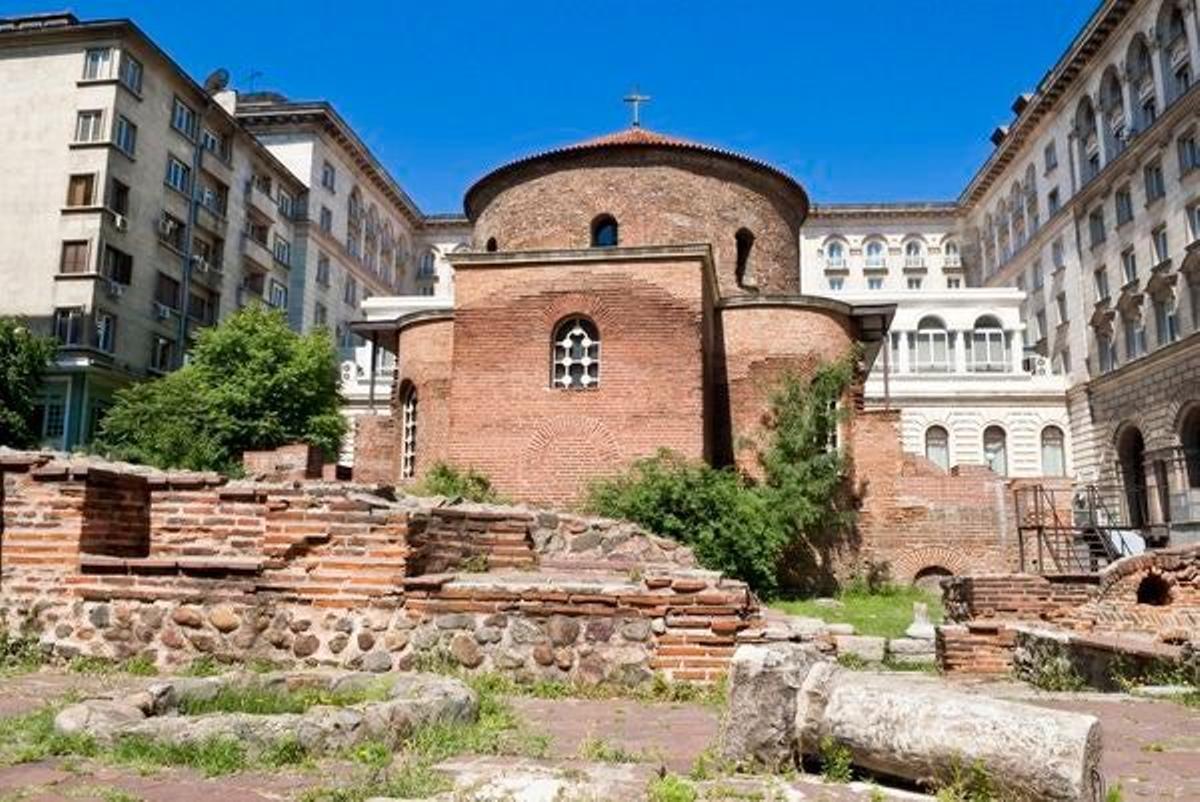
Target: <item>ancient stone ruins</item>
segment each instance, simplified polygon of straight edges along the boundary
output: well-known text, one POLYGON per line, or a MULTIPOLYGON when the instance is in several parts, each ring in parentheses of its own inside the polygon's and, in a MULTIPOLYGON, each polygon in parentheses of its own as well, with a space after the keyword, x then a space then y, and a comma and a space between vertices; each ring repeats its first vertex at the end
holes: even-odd
POLYGON ((889 640, 859 636, 851 627, 780 615, 763 607, 743 583, 697 567, 690 550, 626 523, 516 506, 471 504, 452 499, 399 496, 389 487, 316 480, 231 480, 212 474, 173 472, 47 453, 0 451, 3 476, 0 617, 7 631, 34 633, 45 652, 60 657, 138 658, 171 672, 201 657, 238 667, 256 659, 289 668, 264 675, 233 673, 210 679, 169 679, 126 695, 88 698, 58 713, 57 730, 111 739, 133 734, 180 741, 221 734, 261 748, 289 736, 317 755, 370 739, 394 740, 422 723, 473 720, 477 701, 456 678, 419 673, 430 665, 503 674, 515 679, 635 686, 655 678, 702 684, 727 679, 730 699, 719 749, 730 765, 761 770, 801 765, 832 738, 862 770, 919 786, 935 783, 952 766, 982 764, 1015 799, 1096 800, 1102 797, 1100 724, 1094 717, 972 695, 935 680, 846 670, 835 663, 933 662, 947 675, 1005 673, 1036 679, 1049 661, 1098 687, 1112 686, 1116 664, 1197 666, 1195 637, 1200 628, 1200 546, 1123 559, 1094 576, 986 575, 954 577, 944 582, 948 622, 935 628, 919 612, 906 637, 889 640), (231 688, 317 690, 345 702, 267 715, 194 711, 231 688))

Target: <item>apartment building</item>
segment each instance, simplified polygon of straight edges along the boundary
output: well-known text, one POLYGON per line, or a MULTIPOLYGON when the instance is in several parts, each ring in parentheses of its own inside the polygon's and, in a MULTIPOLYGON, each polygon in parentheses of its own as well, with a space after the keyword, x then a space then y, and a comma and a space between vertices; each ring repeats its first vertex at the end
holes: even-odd
POLYGON ((1111 504, 1130 525, 1155 531, 1160 539, 1194 537, 1200 513, 1200 329, 1200 165, 1200 92, 1194 80, 1200 61, 1196 4, 1172 0, 1105 0, 1033 92, 1016 99, 1013 119, 992 134, 996 148, 959 197, 972 284, 1023 288, 1029 295, 1024 315, 1030 330, 1029 345, 1070 378, 1068 397, 1076 464, 1081 479, 1111 489, 1111 504))
POLYGON ((90 439, 115 390, 133 380, 175 369, 196 333, 254 295, 286 308, 296 206, 301 202, 304 186, 223 107, 132 24, 122 21, 80 22, 68 14, 0 21, 0 106, 6 110, 4 146, 0 150, 0 277, 6 289, 0 312, 26 317, 35 328, 58 337, 62 347, 46 384, 42 429, 47 445, 66 448, 90 439))
POLYGON ((45 385, 41 426, 46 446, 70 449, 91 439, 116 389, 179 367, 197 331, 250 302, 284 309, 294 330, 328 327, 343 351, 343 375, 354 377, 364 348, 348 326, 370 296, 401 294, 435 296, 451 292, 452 278, 444 256, 467 241, 466 220, 458 215, 425 216, 329 103, 290 103, 276 95, 238 96, 218 70, 201 86, 129 20, 82 21, 64 13, 0 19, 0 105, 7 111, 0 161, 0 278, 8 290, 0 301, 0 314, 24 316, 39 331, 58 337, 62 348, 45 385))

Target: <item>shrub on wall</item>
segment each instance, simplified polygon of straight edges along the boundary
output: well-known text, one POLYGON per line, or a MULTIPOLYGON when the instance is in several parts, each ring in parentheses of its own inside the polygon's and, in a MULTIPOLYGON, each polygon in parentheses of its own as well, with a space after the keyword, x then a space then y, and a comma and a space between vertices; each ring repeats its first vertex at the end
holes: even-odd
POLYGON ((483 474, 470 469, 462 470, 448 464, 439 462, 432 466, 423 479, 417 484, 410 488, 411 494, 422 496, 444 496, 452 498, 461 498, 471 501, 484 503, 504 501, 494 489, 489 478, 483 474))
POLYGON ((845 459, 836 442, 837 426, 846 414, 837 406, 854 374, 855 354, 818 369, 809 381, 786 375, 774 393, 760 458, 764 479, 758 483, 730 469, 716 469, 665 451, 634 464, 625 475, 592 484, 586 506, 598 514, 634 520, 654 532, 689 544, 704 567, 720 570, 747 582, 759 593, 768 597, 780 592, 825 589, 832 581, 832 557, 853 529, 852 501, 844 483, 845 459))
POLYGON ((118 392, 94 448, 113 457, 168 468, 237 471, 243 451, 272 449, 291 442, 304 441, 320 447, 327 455, 335 455, 347 425, 339 410, 340 402, 337 357, 331 338, 322 330, 302 336, 291 331, 281 311, 254 305, 241 310, 219 326, 201 330, 186 366, 163 378, 135 385, 118 392))
POLYGON ((56 352, 55 340, 34 335, 21 321, 13 318, 0 318, 0 445, 18 448, 30 447, 37 444, 40 434, 36 426, 36 419, 41 381, 56 352))

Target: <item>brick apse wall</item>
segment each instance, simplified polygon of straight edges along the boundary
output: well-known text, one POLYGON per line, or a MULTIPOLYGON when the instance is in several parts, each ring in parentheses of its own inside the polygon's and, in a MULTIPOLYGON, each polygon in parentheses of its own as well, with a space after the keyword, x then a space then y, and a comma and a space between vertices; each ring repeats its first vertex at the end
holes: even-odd
POLYGON ((945 670, 972 673, 1004 671, 1010 668, 1018 630, 1032 625, 1102 639, 1118 639, 1126 642, 1177 643, 1200 637, 1200 545, 1154 551, 1119 560, 1097 574, 1085 576, 1013 574, 998 574, 956 578, 944 582, 948 625, 938 628, 939 660, 945 670))
POLYGON ((127 466, 56 460, 44 455, 7 452, 0 460, 4 480, 3 529, 0 538, 0 621, 11 631, 29 629, 59 655, 87 654, 115 658, 143 655, 163 666, 179 666, 200 655, 382 670, 412 665, 423 654, 447 656, 464 666, 499 670, 536 678, 639 681, 658 671, 674 679, 711 680, 722 674, 738 638, 763 628, 757 605, 744 584, 695 568, 689 550, 622 524, 508 507, 431 507, 412 499, 393 501, 359 484, 229 482, 210 474, 150 473, 127 466))

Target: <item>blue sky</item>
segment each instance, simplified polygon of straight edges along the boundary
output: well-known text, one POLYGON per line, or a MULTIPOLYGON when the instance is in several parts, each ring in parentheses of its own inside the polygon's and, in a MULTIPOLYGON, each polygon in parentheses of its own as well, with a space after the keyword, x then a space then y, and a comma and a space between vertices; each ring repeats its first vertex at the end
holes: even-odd
MULTIPOLYGON (((630 115, 621 98, 635 84, 653 97, 643 113, 646 127, 737 150, 771 162, 796 175, 816 202, 954 198, 991 149, 986 137, 995 125, 1008 121, 1013 97, 1037 84, 1090 14, 1097 0, 892 0, 757 2, 595 0, 589 3, 545 0, 394 2, 363 0, 180 3, 78 0, 69 7, 82 18, 131 17, 199 81, 217 65, 230 69, 235 87, 247 89, 252 70, 261 73, 254 85, 298 98, 331 100, 426 212, 460 211, 463 191, 475 177, 514 157, 625 127, 630 115)), ((0 0, 0 15, 61 8, 61 3, 40 7, 25 0, 0 0)))

